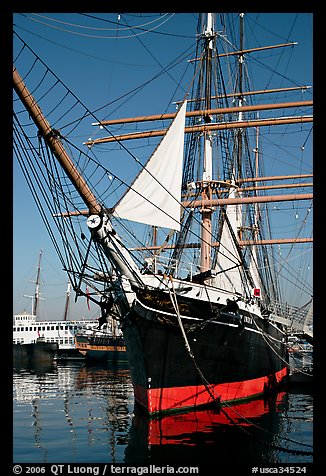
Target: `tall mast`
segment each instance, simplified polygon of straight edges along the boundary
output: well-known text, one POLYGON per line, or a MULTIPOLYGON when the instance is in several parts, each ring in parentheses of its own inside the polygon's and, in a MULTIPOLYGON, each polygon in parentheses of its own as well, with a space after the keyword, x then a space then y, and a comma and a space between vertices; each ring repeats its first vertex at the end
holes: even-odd
MULTIPOLYGON (((237 101, 238 99, 238 104, 237 104, 239 108, 243 107, 244 103, 243 90, 243 71, 244 55, 240 54, 238 58, 238 96, 237 101)), ((243 129, 239 128, 236 132, 237 138, 237 154, 238 176, 242 166, 242 157, 243 135, 243 129)), ((243 51, 243 33, 244 13, 240 13, 239 17, 240 19, 240 51, 243 51)), ((243 114, 240 110, 238 116, 238 121, 241 122, 243 121, 243 114)), ((236 173, 235 169, 234 171, 235 175, 236 173)))
MULTIPOLYGON (((239 73, 239 88, 238 105, 239 107, 243 106, 244 97, 243 96, 243 71, 244 55, 240 54, 238 59, 239 73)), ((240 13, 239 17, 240 19, 240 51, 243 51, 243 29, 244 17, 244 13, 240 13)), ((243 120, 242 119, 242 114, 240 111, 239 116, 239 121, 243 120)))
MULTIPOLYGON (((211 95, 212 63, 213 40, 215 32, 213 13, 207 13, 206 24, 204 24, 203 37, 206 38, 205 45, 205 110, 211 110, 211 95)), ((212 233, 211 235, 212 210, 211 206, 203 206, 201 211, 202 215, 201 234, 201 249, 200 270, 203 272, 211 268, 211 251, 212 233)), ((211 191, 210 182, 212 179, 212 138, 211 131, 207 130, 204 133, 204 163, 202 181, 203 179, 202 192, 202 200, 211 200, 211 191)), ((205 123, 212 121, 209 116, 205 116, 204 119, 205 123)))

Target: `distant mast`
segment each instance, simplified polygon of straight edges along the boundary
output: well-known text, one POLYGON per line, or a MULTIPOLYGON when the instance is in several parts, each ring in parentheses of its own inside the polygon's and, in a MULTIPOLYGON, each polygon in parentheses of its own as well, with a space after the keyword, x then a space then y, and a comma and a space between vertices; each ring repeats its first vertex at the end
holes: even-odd
POLYGON ((66 295, 66 299, 64 315, 64 321, 68 320, 67 319, 69 307, 70 296, 71 290, 71 285, 70 281, 68 281, 66 295))
POLYGON ((37 269, 37 273, 35 287, 34 302, 33 309, 33 313, 36 317, 37 314, 39 298, 40 281, 41 261, 43 250, 41 249, 40 251, 38 265, 37 269))
MULTIPOLYGON (((204 22, 203 33, 203 37, 206 38, 205 49, 205 110, 211 110, 211 79, 213 40, 215 32, 213 13, 207 13, 206 24, 204 22)), ((202 206, 201 212, 202 214, 201 237, 201 253, 200 268, 201 272, 211 269, 211 258, 212 236, 211 232, 212 214, 212 210, 211 206, 202 206)), ((212 197, 210 183, 212 179, 212 138, 211 131, 207 130, 204 133, 204 163, 202 181, 202 200, 211 200, 212 197)), ((212 121, 207 115, 203 118, 205 123, 212 121)))
POLYGON ((38 306, 39 300, 41 299, 39 289, 40 291, 40 278, 41 264, 41 260, 43 251, 41 248, 39 255, 36 277, 35 286, 35 291, 33 295, 24 295, 24 297, 31 298, 32 300, 32 315, 37 316, 38 306))

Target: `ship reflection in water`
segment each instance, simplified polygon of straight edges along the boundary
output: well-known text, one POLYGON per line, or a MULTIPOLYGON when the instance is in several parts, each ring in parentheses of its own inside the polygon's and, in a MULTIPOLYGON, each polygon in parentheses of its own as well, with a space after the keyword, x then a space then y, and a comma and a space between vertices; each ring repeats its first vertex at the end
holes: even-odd
MULTIPOLYGON (((282 438, 289 438, 289 434, 297 431, 292 426, 290 413, 291 399, 287 392, 280 392, 268 401, 261 399, 233 406, 191 412, 179 415, 172 415, 157 419, 150 420, 145 418, 141 413, 136 412, 132 423, 130 443, 126 450, 126 459, 142 465, 146 461, 163 464, 171 460, 174 464, 199 461, 206 463, 217 457, 220 463, 234 465, 272 463, 291 461, 312 461, 312 458, 299 458, 295 451, 302 448, 282 438), (145 447, 139 453, 139 444, 141 440, 147 445, 147 452, 145 447), (290 450, 289 454, 284 453, 281 449, 290 450), (235 458, 229 458, 233 452, 235 458)), ((304 450, 310 449, 304 446, 304 450)), ((302 418, 301 424, 305 423, 302 418)), ((306 424, 308 429, 308 418, 306 424)))
POLYGON ((302 387, 296 392, 279 392, 270 400, 259 399, 231 407, 214 408, 150 419, 134 407, 133 389, 127 364, 113 365, 107 364, 87 365, 83 362, 68 362, 44 366, 14 369, 14 439, 13 446, 14 462, 53 463, 125 463, 130 465, 159 464, 163 465, 188 464, 204 464, 217 458, 219 463, 240 464, 283 463, 287 462, 312 463, 312 395, 303 393, 302 387))

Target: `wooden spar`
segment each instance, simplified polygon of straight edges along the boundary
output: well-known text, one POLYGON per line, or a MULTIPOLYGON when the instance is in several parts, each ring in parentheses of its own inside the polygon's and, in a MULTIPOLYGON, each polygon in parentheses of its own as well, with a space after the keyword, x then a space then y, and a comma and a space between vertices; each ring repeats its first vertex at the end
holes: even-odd
MULTIPOLYGON (((202 132, 213 130, 224 130, 228 129, 267 126, 281 125, 313 122, 313 116, 300 116, 298 117, 292 117, 272 118, 260 120, 243 121, 214 123, 197 126, 193 126, 185 127, 185 133, 202 132)), ((162 136, 166 134, 167 130, 166 128, 161 130, 154 130, 143 132, 139 132, 109 137, 100 138, 85 142, 82 144, 90 146, 97 144, 111 142, 144 138, 162 136)))
MULTIPOLYGON (((278 195, 246 197, 233 198, 215 199, 205 200, 185 201, 181 203, 184 208, 195 208, 204 207, 219 206, 239 204, 265 203, 272 202, 276 202, 296 200, 313 200, 313 193, 309 193, 307 194, 302 194, 278 195)), ((78 211, 65 212, 52 215, 58 217, 63 217, 85 215, 89 214, 88 210, 76 210, 78 211)))
POLYGON ((313 242, 313 238, 278 238, 280 239, 276 239, 256 240, 240 240, 239 243, 241 246, 262 245, 284 244, 299 243, 308 243, 313 242))
MULTIPOLYGON (((305 91, 311 88, 311 86, 304 85, 304 86, 291 87, 285 88, 267 89, 263 90, 245 91, 241 93, 237 92, 229 93, 211 97, 212 100, 228 97, 236 98, 237 97, 250 96, 254 95, 267 94, 279 92, 285 92, 297 90, 305 91)), ((198 99, 200 100, 190 98, 186 100, 188 103, 198 101, 202 101, 205 99, 203 98, 198 99)), ((174 104, 180 104, 184 101, 176 101, 172 103, 174 104)))
MULTIPOLYGON (((309 243, 313 242, 313 238, 278 238, 276 239, 254 240, 239 240, 238 243, 241 246, 266 245, 282 244, 303 243, 309 243)), ((129 248, 129 251, 142 251, 146 250, 151 251, 156 251, 164 248, 164 250, 174 249, 179 247, 186 248, 200 248, 200 243, 187 243, 189 244, 176 245, 174 244, 161 246, 156 244, 156 246, 152 245, 144 247, 129 248)), ((210 246, 215 247, 221 246, 219 242, 214 242, 210 246)))
POLYGON ((293 175, 273 176, 264 176, 248 178, 239 178, 234 181, 237 183, 241 183, 262 181, 283 180, 291 179, 304 178, 309 178, 313 177, 313 174, 291 174, 293 175))
MULTIPOLYGON (((240 193, 256 190, 269 190, 282 188, 285 189, 291 188, 308 187, 313 187, 313 183, 311 182, 309 183, 302 183, 271 185, 266 185, 256 186, 258 185, 243 188, 239 188, 238 191, 240 193)), ((225 192, 229 189, 217 189, 219 193, 220 192, 225 192)))
MULTIPOLYGON (((307 187, 313 187, 313 183, 311 181, 310 183, 286 184, 275 185, 271 185, 267 186, 268 185, 257 186, 257 185, 249 187, 243 188, 238 188, 237 190, 238 194, 251 191, 265 190, 284 189, 294 188, 307 187)), ((229 191, 229 189, 227 188, 219 188, 217 189, 212 189, 212 194, 221 194, 229 191)), ((187 197, 187 198, 195 196, 195 194, 191 194, 187 193, 187 195, 183 194, 182 197, 187 197)))
MULTIPOLYGON (((298 44, 297 42, 292 42, 290 43, 286 43, 268 46, 260 47, 253 48, 249 49, 234 51, 226 53, 222 53, 215 56, 213 57, 223 57, 235 55, 244 56, 242 55, 257 51, 261 51, 269 49, 273 49, 277 48, 290 46, 294 46, 298 44)), ((202 58, 196 58, 189 60, 189 63, 202 60, 200 59, 202 58)))
MULTIPOLYGON (((296 102, 291 102, 271 104, 266 104, 245 106, 241 106, 211 109, 207 110, 198 110, 186 112, 186 117, 207 116, 215 114, 225 114, 239 112, 243 112, 267 110, 296 107, 304 107, 313 105, 313 101, 298 101, 296 102)), ((117 119, 105 120, 96 123, 92 123, 92 125, 112 125, 124 123, 143 122, 161 120, 174 119, 177 113, 151 115, 117 119)))
POLYGON ((88 206, 89 210, 88 213, 98 213, 101 211, 101 207, 97 200, 65 150, 62 143, 58 137, 58 133, 52 128, 44 116, 40 108, 27 88, 15 67, 13 67, 13 83, 15 91, 24 105, 27 111, 62 167, 76 188, 84 202, 88 206))
POLYGON ((189 208, 206 207, 218 206, 231 205, 243 204, 262 203, 277 202, 281 201, 302 200, 309 200, 313 199, 313 193, 308 193, 306 194, 279 195, 273 196, 258 196, 248 197, 234 198, 216 199, 204 200, 186 201, 182 202, 183 207, 189 208))

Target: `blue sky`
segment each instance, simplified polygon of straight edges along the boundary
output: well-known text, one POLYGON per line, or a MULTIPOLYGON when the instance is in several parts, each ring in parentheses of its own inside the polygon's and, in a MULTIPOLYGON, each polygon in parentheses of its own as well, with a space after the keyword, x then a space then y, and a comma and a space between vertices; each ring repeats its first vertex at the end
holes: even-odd
MULTIPOLYGON (((15 13, 14 18, 14 29, 35 52, 44 61, 90 110, 94 110, 106 104, 111 104, 98 113, 99 117, 126 117, 174 111, 172 101, 182 99, 185 90, 178 86, 177 78, 184 73, 190 79, 191 69, 186 67, 188 60, 194 52, 194 41, 197 23, 197 13, 155 14, 137 14, 101 13, 84 14, 70 13, 15 13), (184 56, 184 60, 163 75, 161 70, 180 56, 184 56), (128 101, 115 100, 146 82, 146 86, 128 97, 128 101), (149 81, 157 74, 161 74, 157 81, 149 81)), ((40 318, 62 318, 67 284, 66 278, 17 163, 14 160, 14 231, 13 308, 15 313, 31 309, 31 302, 22 294, 32 294, 39 251, 43 248, 42 277, 42 290, 46 299, 41 305, 40 318)), ((281 55, 279 50, 258 53, 248 65, 249 70, 256 65, 257 71, 252 82, 253 89, 259 89, 297 85, 312 85, 312 37, 313 33, 312 14, 292 13, 247 13, 245 17, 245 43, 247 48, 290 42, 298 42, 297 46, 286 49, 281 55), (283 71, 284 77, 277 74, 276 68, 283 71), (263 66, 266 59, 268 66, 263 66)), ((273 132, 271 138, 265 138, 266 155, 277 159, 266 162, 265 175, 297 173, 298 159, 301 165, 301 173, 312 173, 312 156, 311 137, 306 133, 304 143, 297 142, 294 132, 291 145, 273 132), (278 141, 279 149, 276 158, 274 149, 268 150, 268 141, 278 141)), ((88 310, 84 299, 79 300, 76 306, 72 295, 70 318, 94 317, 98 314, 95 306, 88 310)), ((307 213, 301 201, 298 210, 283 209, 283 221, 275 223, 285 235, 291 236, 287 215, 307 213)), ((298 252, 301 256, 301 271, 311 282, 312 261, 306 244, 298 252)), ((133 174, 132 169, 125 163, 110 156, 113 170, 129 179, 133 174)), ((82 147, 83 141, 101 134, 100 130, 91 125, 91 121, 84 135, 73 139, 82 147)), ((312 99, 312 93, 301 93, 301 100, 312 99)), ((289 251, 285 249, 279 252, 285 256, 289 251)), ((290 96, 285 101, 298 99, 290 96)))

